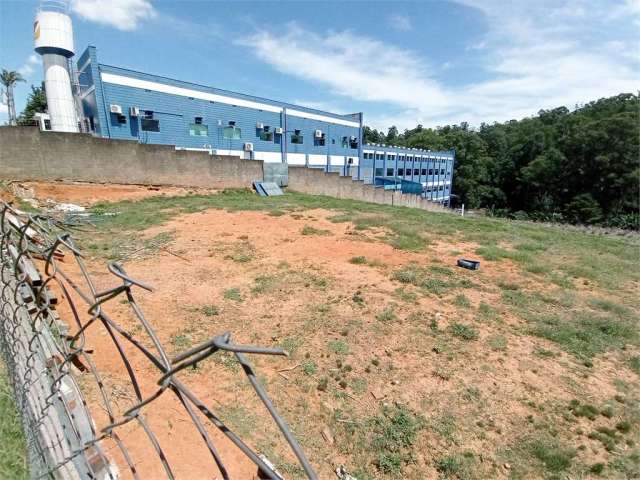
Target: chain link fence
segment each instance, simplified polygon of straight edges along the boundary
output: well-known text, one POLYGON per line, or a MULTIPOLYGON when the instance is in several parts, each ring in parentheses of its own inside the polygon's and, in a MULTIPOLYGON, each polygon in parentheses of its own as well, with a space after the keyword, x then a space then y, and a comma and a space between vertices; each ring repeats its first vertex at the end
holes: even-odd
POLYGON ((285 421, 277 412, 246 355, 287 355, 282 349, 233 344, 229 333, 224 333, 171 357, 137 302, 135 295, 139 290, 152 291, 151 286, 129 276, 121 265, 114 263, 107 265, 115 286, 102 290, 98 289, 75 242, 64 224, 48 216, 27 215, 0 201, 0 347, 26 437, 30 476, 34 478, 79 479, 176 478, 186 464, 209 462, 210 478, 232 478, 230 472, 240 461, 250 464, 258 477, 277 480, 282 478, 269 461, 255 451, 227 426, 217 413, 176 375, 220 351, 232 352, 254 391, 266 408, 308 478, 315 479, 317 475, 285 421), (147 420, 144 413, 152 408, 166 409, 168 400, 193 426, 194 437, 206 447, 204 459, 170 453, 171 446, 160 440, 167 437, 147 420), (126 375, 126 386, 132 395, 116 399, 105 385, 105 374, 96 367, 93 341, 97 335, 105 336, 114 348, 113 360, 126 375), (118 312, 126 310, 128 318, 127 328, 106 310, 118 303, 118 312), (234 444, 232 457, 227 459, 219 446, 234 444), (155 372, 153 383, 149 381, 149 371, 155 372), (93 393, 90 403, 85 399, 88 391, 93 393))

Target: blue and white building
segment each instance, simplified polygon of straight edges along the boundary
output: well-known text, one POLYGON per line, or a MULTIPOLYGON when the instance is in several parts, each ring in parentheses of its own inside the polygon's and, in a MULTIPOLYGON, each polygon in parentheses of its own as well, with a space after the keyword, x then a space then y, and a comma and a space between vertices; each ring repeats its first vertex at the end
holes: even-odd
POLYGON ((105 138, 137 141, 142 143, 174 145, 179 149, 207 150, 214 154, 234 155, 247 159, 324 169, 380 186, 420 194, 436 202, 448 204, 451 194, 455 151, 436 152, 383 145, 363 145, 363 113, 337 114, 136 71, 99 63, 96 48, 90 45, 77 61, 79 92, 84 118, 84 130, 105 138))

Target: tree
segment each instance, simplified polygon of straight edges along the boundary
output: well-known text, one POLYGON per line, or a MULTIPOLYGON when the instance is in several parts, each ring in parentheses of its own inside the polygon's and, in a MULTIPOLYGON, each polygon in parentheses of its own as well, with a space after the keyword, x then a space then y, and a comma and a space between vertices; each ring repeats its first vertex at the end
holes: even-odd
POLYGON ((8 108, 9 121, 9 125, 16 125, 16 115, 13 88, 19 82, 25 82, 25 80, 19 72, 2 69, 0 76, 0 82, 5 88, 1 95, 6 98, 6 104, 8 108))
POLYGON ((24 125, 32 123, 35 119, 35 113, 42 113, 47 111, 47 101, 44 83, 39 87, 31 86, 31 92, 28 97, 26 106, 18 118, 18 124, 24 125))
POLYGON ((456 149, 453 191, 470 208, 482 207, 512 217, 609 225, 636 229, 640 227, 640 117, 640 98, 636 94, 624 93, 585 104, 572 111, 564 107, 538 111, 538 116, 494 124, 481 123, 479 130, 471 129, 467 123, 430 128, 419 125, 400 134, 392 126, 386 136, 376 130, 369 130, 369 137, 373 143, 391 143, 389 137, 393 137, 393 144, 432 150, 456 149))

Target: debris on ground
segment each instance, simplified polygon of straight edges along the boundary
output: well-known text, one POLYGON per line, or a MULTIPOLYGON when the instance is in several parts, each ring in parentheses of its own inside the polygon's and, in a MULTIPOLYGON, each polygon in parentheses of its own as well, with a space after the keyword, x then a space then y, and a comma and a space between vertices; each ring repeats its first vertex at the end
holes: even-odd
MULTIPOLYGON (((282 474, 276 469, 272 462, 268 460, 268 459, 265 455, 261 454, 258 454, 259 458, 276 474, 279 479, 284 480, 284 478, 282 474)), ((261 479, 266 479, 271 478, 268 476, 264 476, 266 475, 262 470, 258 470, 258 478, 261 479)))
POLYGON ((340 480, 357 480, 357 478, 347 472, 347 471, 343 465, 342 465, 337 468, 335 472, 337 476, 340 480))
POLYGON ((263 196, 276 196, 283 195, 283 191, 276 183, 272 182, 254 182, 253 184, 254 188, 258 194, 258 195, 263 196))
POLYGON ((478 270, 480 266, 480 261, 473 260, 461 258, 457 260, 457 265, 460 267, 472 270, 478 270))

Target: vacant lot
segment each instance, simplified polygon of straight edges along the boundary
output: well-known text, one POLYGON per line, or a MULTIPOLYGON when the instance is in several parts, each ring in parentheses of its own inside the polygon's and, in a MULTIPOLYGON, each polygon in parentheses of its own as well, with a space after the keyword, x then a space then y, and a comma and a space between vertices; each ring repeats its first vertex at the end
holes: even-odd
MULTIPOLYGON (((370 478, 637 478, 640 473, 640 366, 638 237, 595 236, 555 227, 492 219, 468 218, 297 194, 264 199, 243 190, 210 195, 158 196, 132 201, 93 204, 93 226, 76 234, 101 289, 115 284, 104 262, 120 260, 132 276, 153 285, 157 291, 138 295, 143 309, 164 343, 179 351, 228 330, 237 342, 284 347, 291 358, 253 358, 262 380, 324 479, 340 464, 360 480, 370 478), (482 260, 480 271, 467 271, 454 265, 461 256, 482 260)), ((231 358, 219 354, 201 363, 198 368, 181 373, 248 442, 275 463, 288 479, 302 474, 231 358)), ((173 457, 173 463, 189 463, 191 448, 200 441, 192 427, 164 412, 153 419, 185 458, 173 457)), ((101 348, 107 337, 89 336, 98 366, 113 389, 121 388, 127 377, 101 348)), ((194 466, 179 472, 185 478, 210 478, 211 468, 194 466)), ((118 315, 120 306, 115 299, 108 307, 118 315)))

